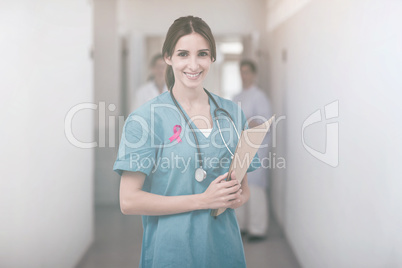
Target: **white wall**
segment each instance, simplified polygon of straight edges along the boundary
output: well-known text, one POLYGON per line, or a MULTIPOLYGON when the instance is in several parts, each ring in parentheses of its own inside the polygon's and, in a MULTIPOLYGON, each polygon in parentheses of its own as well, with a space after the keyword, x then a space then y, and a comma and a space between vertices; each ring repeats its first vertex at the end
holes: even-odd
POLYGON ((255 30, 264 29, 265 11, 264 12, 265 0, 253 0, 249 1, 239 0, 233 0, 229 1, 223 0, 206 0, 201 2, 178 0, 166 1, 150 0, 146 1, 138 0, 119 0, 121 13, 120 26, 123 32, 135 30, 148 34, 159 35, 165 36, 168 29, 174 20, 182 16, 192 15, 200 17, 207 22, 215 35, 248 34, 255 30))
MULTIPOLYGON (((77 103, 93 101, 92 78, 92 70, 90 54, 92 23, 91 7, 87 1, 49 1, 12 0, 0 2, 0 93, 1 121, 0 180, 0 267, 12 268, 17 267, 73 267, 83 255, 93 238, 93 150, 79 149, 69 143, 64 133, 64 121, 68 111, 77 103)), ((76 115, 72 124, 74 135, 82 141, 93 141, 93 113, 85 111, 76 115)))
POLYGON ((400 230, 402 223, 401 205, 402 201, 399 163, 402 158, 401 145, 402 126, 400 122, 402 107, 399 102, 402 96, 402 78, 399 74, 402 66, 402 37, 400 33, 402 1, 351 0, 333 1, 312 1, 297 13, 268 33, 270 41, 267 50, 272 60, 272 91, 276 110, 287 117, 283 126, 284 132, 287 167, 281 181, 274 181, 273 187, 283 192, 276 195, 275 210, 282 223, 290 243, 303 267, 402 267, 402 234, 400 230), (325 153, 326 123, 339 123, 339 166, 332 167, 312 156, 303 146, 301 133, 303 123, 312 113, 334 101, 339 101, 339 117, 313 124, 304 130, 306 145, 325 153), (284 61, 283 50, 288 55, 284 61))
POLYGON ((117 0, 93 1, 94 9, 94 76, 95 102, 98 106, 95 121, 98 145, 95 151, 95 203, 101 205, 118 205, 119 182, 120 183, 118 174, 113 171, 113 164, 117 156, 119 128, 124 124, 118 124, 118 116, 122 115, 121 108, 121 54, 121 45, 118 33, 117 4, 117 0))

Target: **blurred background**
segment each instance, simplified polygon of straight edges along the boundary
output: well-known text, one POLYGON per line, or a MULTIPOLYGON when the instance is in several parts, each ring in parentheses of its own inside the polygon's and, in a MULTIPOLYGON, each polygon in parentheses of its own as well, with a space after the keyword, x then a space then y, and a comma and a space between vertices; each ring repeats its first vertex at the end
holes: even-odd
POLYGON ((205 88, 230 99, 242 89, 238 64, 243 58, 255 60, 259 66, 258 84, 271 99, 272 109, 278 119, 273 127, 269 194, 271 222, 268 240, 258 244, 245 244, 248 267, 402 267, 402 184, 400 166, 402 159, 401 93, 402 89, 402 2, 398 0, 238 0, 172 1, 140 0, 33 0, 1 0, 0 5, 0 102, 1 106, 0 235, 0 267, 136 267, 139 261, 142 231, 140 217, 121 215, 118 204, 119 177, 112 170, 118 147, 120 130, 126 117, 131 111, 136 90, 149 76, 149 60, 160 51, 167 29, 176 18, 190 14, 203 18, 213 30, 218 46, 218 55, 209 75, 205 88), (284 160, 285 165, 274 164, 275 160, 284 160))

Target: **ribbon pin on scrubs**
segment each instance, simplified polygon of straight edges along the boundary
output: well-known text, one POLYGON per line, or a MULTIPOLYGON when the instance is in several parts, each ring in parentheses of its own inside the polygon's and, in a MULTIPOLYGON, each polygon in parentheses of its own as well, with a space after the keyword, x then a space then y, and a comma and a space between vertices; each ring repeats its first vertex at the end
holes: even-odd
POLYGON ((180 125, 175 125, 173 128, 173 130, 174 134, 169 138, 170 142, 173 142, 176 138, 178 142, 181 142, 182 141, 180 137, 181 129, 182 129, 180 125))
MULTIPOLYGON (((182 129, 180 125, 175 125, 173 128, 173 130, 174 134, 169 138, 170 142, 173 142, 176 138, 178 142, 182 141, 180 137, 181 129, 182 129)), ((206 177, 206 172, 201 166, 195 170, 195 178, 198 182, 202 182, 206 177)))

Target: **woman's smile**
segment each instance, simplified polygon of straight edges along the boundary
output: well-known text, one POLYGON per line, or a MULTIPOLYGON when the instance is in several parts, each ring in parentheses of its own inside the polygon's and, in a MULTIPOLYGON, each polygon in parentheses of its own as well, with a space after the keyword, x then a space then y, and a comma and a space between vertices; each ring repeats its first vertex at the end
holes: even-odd
POLYGON ((184 73, 189 79, 194 80, 198 79, 200 76, 200 75, 202 72, 195 73, 185 72, 184 73))

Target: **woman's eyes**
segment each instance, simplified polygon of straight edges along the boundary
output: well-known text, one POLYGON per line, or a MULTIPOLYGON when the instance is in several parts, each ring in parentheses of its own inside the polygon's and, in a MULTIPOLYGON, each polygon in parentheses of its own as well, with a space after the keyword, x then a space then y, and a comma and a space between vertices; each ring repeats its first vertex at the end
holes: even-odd
MULTIPOLYGON (((187 52, 181 52, 177 54, 179 55, 177 56, 182 57, 186 57, 190 54, 187 52)), ((209 56, 208 52, 199 52, 198 56, 205 57, 205 56, 209 56)))

